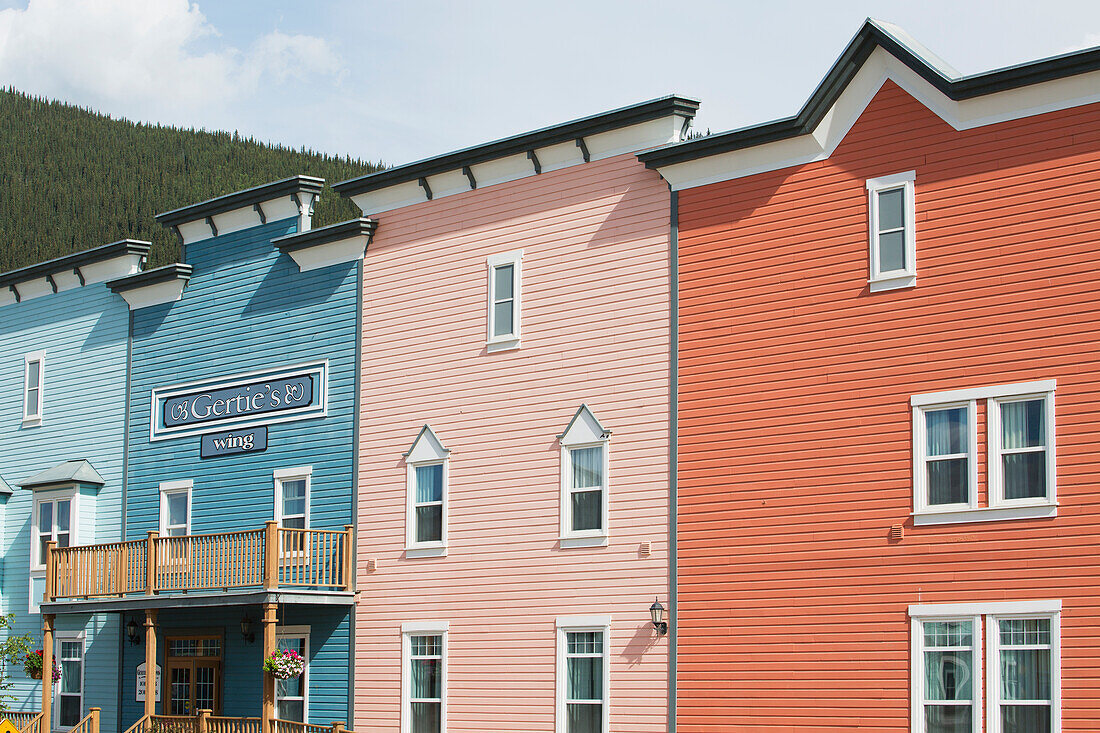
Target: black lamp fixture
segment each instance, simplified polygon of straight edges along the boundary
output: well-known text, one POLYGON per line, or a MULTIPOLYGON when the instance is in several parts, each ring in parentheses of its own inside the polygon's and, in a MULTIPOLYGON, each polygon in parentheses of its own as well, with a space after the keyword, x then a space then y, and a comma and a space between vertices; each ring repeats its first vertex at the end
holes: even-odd
POLYGON ((650 607, 651 621, 659 636, 667 633, 668 629, 668 625, 665 620, 665 608, 656 597, 654 602, 650 607))
POLYGON ((128 639, 131 645, 138 645, 141 640, 139 633, 137 621, 133 616, 126 625, 126 631, 128 639))
POLYGON ((249 643, 253 643, 255 640, 255 635, 252 629, 252 620, 246 613, 241 621, 240 626, 242 638, 249 643))

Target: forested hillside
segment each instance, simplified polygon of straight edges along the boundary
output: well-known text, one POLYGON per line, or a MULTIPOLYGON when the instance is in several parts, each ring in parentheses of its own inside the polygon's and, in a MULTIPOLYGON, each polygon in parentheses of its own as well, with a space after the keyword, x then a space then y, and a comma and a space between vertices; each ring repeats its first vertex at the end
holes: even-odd
MULTIPOLYGON (((155 214, 299 173, 324 177, 329 184, 380 169, 380 164, 267 145, 229 132, 210 132, 134 123, 70 105, 29 96, 9 88, 0 92, 0 272, 125 238, 153 241, 149 267, 174 261, 178 254, 175 236, 153 220, 155 214)), ((326 189, 316 209, 315 226, 358 216, 358 208, 326 189)))

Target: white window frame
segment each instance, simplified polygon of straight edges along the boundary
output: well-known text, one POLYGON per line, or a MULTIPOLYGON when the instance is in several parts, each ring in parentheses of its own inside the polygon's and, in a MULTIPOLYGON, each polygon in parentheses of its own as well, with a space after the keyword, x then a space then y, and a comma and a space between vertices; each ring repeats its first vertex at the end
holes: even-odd
POLYGON ((402 634, 401 673, 401 708, 400 729, 401 733, 411 733, 411 676, 410 672, 411 652, 411 637, 419 635, 437 635, 441 637, 441 647, 440 672, 441 678, 440 733, 446 733, 447 728, 448 686, 448 651, 449 621, 417 621, 403 623, 401 629, 402 634))
MULTIPOLYGON (((42 574, 46 569, 45 563, 37 564, 37 557, 41 534, 39 528, 39 508, 41 504, 69 500, 70 506, 69 547, 76 546, 78 542, 79 513, 80 509, 79 492, 76 487, 64 489, 35 492, 32 507, 30 569, 32 573, 42 574)), ((53 510, 53 527, 50 535, 56 538, 57 514, 56 505, 53 510)))
POLYGON ((913 411, 912 439, 913 465, 914 523, 918 525, 991 521, 1052 517, 1057 515, 1055 405, 1056 380, 1041 380, 913 395, 910 399, 913 411), (1008 402, 1041 396, 1046 398, 1048 495, 1045 499, 1026 499, 1006 501, 1000 498, 1004 491, 999 480, 1000 435, 999 402, 1008 402), (972 454, 970 466, 971 495, 969 503, 931 507, 927 504, 923 462, 926 445, 923 413, 930 409, 970 404, 969 442, 972 454), (987 427, 986 466, 988 502, 985 506, 978 503, 976 452, 976 412, 978 402, 985 402, 987 427))
POLYGON ((406 512, 406 552, 408 556, 424 557, 445 555, 448 544, 449 482, 449 458, 442 458, 407 463, 406 472, 407 491, 406 512), (438 465, 442 468, 442 490, 441 541, 417 541, 416 495, 417 491, 416 468, 438 465))
MULTIPOLYGON (((309 678, 310 656, 310 635, 311 627, 307 625, 298 626, 276 626, 276 647, 278 647, 278 641, 283 638, 300 638, 304 640, 303 649, 303 656, 305 661, 301 678, 301 685, 303 705, 303 723, 308 724, 310 720, 309 715, 309 678)), ((275 684, 275 708, 277 712, 279 699, 278 679, 275 684)))
POLYGON ((521 340, 522 305, 522 266, 523 250, 518 250, 488 257, 486 261, 488 285, 487 292, 487 352, 493 352, 518 348, 521 340), (499 266, 512 265, 514 277, 513 308, 513 329, 510 334, 494 335, 495 271, 499 266))
MULTIPOLYGON (((79 642, 81 646, 81 670, 80 691, 81 711, 80 720, 85 716, 85 688, 87 657, 87 646, 84 632, 58 631, 55 635, 54 663, 61 667, 61 651, 63 642, 79 642)), ((61 698, 61 686, 63 679, 53 684, 53 692, 55 701, 51 724, 54 730, 71 730, 72 726, 61 726, 60 722, 61 698)), ((44 681, 49 671, 44 669, 43 674, 44 681)))
POLYGON ((192 500, 193 480, 180 480, 178 481, 166 481, 159 484, 160 499, 159 518, 159 530, 160 536, 168 536, 168 497, 172 494, 186 494, 187 510, 187 520, 185 528, 185 535, 191 535, 192 517, 192 500))
POLYGON ((999 710, 1000 702, 999 621, 1003 619, 1046 618, 1051 619, 1051 665, 1052 733, 1061 733, 1061 600, 1049 600, 930 604, 909 606, 908 613, 910 617, 911 729, 914 733, 925 733, 923 704, 924 700, 924 667, 923 622, 969 620, 973 622, 974 666, 974 717, 972 728, 976 733, 982 731, 983 698, 987 733, 1001 733, 999 710), (985 652, 981 653, 984 635, 985 652), (982 630, 983 617, 985 622, 984 634, 982 630))
POLYGON ((866 185, 868 196, 870 256, 870 269, 869 288, 871 292, 876 292, 915 286, 917 273, 915 263, 916 253, 915 202, 915 170, 867 180, 866 185), (903 191, 905 256, 906 268, 881 272, 879 258, 878 195, 891 190, 899 190, 903 191))
POLYGON ((987 718, 987 733, 1002 733, 1000 710, 1001 700, 1000 657, 1000 647, 999 620, 1034 619, 1049 619, 1051 634, 1050 654, 1052 733, 1061 733, 1061 614, 1059 610, 1048 609, 1025 613, 990 613, 987 617, 987 663, 989 682, 987 718))
POLYGON ((978 508, 977 500, 978 496, 977 485, 978 478, 977 453, 976 401, 972 399, 922 405, 915 405, 913 409, 913 457, 914 513, 919 514, 946 514, 966 510, 974 510, 978 508), (927 454, 927 427, 926 416, 928 412, 964 408, 967 416, 967 439, 968 483, 969 489, 967 501, 953 504, 933 505, 928 502, 928 492, 926 462, 930 458, 927 454))
POLYGON ((560 448, 559 545, 564 548, 608 546, 610 537, 610 500, 611 482, 610 473, 611 431, 604 428, 588 404, 582 404, 574 414, 563 433, 558 436, 560 448), (573 491, 572 482, 573 478, 572 449, 603 447, 602 525, 599 529, 576 531, 572 529, 571 499, 573 491))
POLYGON ((1054 389, 1015 395, 989 399, 987 406, 987 414, 989 458, 988 472, 989 482, 989 502, 992 507, 1013 507, 1046 506, 1056 502, 1056 467, 1055 410, 1054 389), (1004 483, 1002 455, 1001 407, 1007 403, 1035 400, 1042 399, 1044 403, 1044 429, 1046 460, 1046 475, 1047 497, 1008 499, 1004 498, 1004 483))
POLYGON ((305 480, 305 488, 304 524, 306 529, 310 528, 310 515, 312 466, 303 466, 290 468, 276 469, 273 473, 274 497, 274 518, 280 528, 283 527, 283 481, 305 480))
POLYGON ((46 351, 37 351, 26 354, 24 360, 22 422, 24 426, 33 426, 41 424, 44 412, 44 392, 46 351), (31 365, 38 363, 38 386, 37 413, 28 413, 29 376, 31 365))
POLYGON ((610 681, 611 615, 595 615, 593 616, 564 616, 556 618, 556 700, 555 733, 567 733, 566 698, 566 687, 568 674, 566 634, 570 632, 603 632, 603 698, 602 733, 609 733, 611 704, 610 681))

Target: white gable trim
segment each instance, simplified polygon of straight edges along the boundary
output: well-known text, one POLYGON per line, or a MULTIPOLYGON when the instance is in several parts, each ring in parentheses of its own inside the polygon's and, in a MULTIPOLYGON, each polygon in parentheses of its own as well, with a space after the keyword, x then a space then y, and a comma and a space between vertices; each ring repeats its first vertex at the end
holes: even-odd
POLYGON ((582 404, 571 419, 566 428, 558 437, 560 442, 564 446, 591 444, 606 440, 612 432, 604 428, 587 404, 582 404))
POLYGON ((409 449, 404 455, 406 462, 410 464, 443 460, 447 458, 450 452, 444 445, 431 427, 426 424, 420 430, 409 449))
POLYGON ((871 54, 812 133, 657 168, 675 191, 743 177, 826 159, 831 155, 888 79, 894 82, 956 130, 964 130, 1093 103, 1100 101, 1100 70, 959 101, 952 100, 883 48, 878 47, 871 54))

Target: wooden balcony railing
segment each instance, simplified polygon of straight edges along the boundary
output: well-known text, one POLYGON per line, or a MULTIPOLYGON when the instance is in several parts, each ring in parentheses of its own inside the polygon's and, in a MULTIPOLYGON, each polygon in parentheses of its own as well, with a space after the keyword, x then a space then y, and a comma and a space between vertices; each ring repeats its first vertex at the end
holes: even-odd
POLYGON ((160 537, 157 532, 149 532, 147 539, 105 544, 57 548, 53 542, 47 543, 46 601, 119 597, 137 593, 152 594, 195 590, 274 589, 290 587, 345 591, 354 589, 353 527, 347 526, 342 530, 323 530, 280 528, 273 520, 261 529, 227 533, 160 537))
MULTIPOLYGON (((160 715, 144 716, 127 729, 125 733, 264 733, 263 719, 259 717, 227 717, 213 716, 209 710, 201 710, 194 716, 176 716, 160 715)), ((345 728, 343 722, 335 722, 327 726, 276 719, 271 719, 267 727, 270 733, 353 733, 345 728)))

